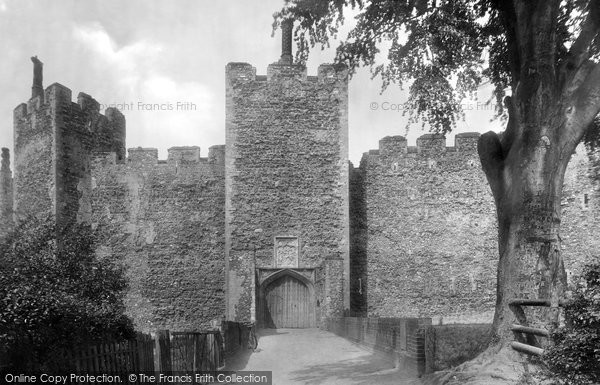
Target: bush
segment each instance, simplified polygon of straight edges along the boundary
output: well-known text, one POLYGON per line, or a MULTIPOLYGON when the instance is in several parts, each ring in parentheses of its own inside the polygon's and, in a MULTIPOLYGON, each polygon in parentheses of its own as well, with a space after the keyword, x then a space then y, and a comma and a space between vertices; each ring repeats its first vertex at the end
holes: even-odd
POLYGON ((565 326, 555 331, 552 335, 555 344, 547 350, 544 359, 557 384, 582 385, 600 384, 600 264, 595 264, 587 267, 582 281, 576 288, 573 300, 565 308, 565 326))
POLYGON ((112 261, 95 257, 94 233, 88 226, 74 225, 59 232, 52 217, 44 220, 30 220, 23 223, 0 243, 0 346, 5 346, 9 368, 27 370, 65 369, 64 363, 57 362, 60 356, 59 351, 90 343, 125 340, 134 336, 132 321, 124 315, 123 295, 127 286, 123 269, 112 261))

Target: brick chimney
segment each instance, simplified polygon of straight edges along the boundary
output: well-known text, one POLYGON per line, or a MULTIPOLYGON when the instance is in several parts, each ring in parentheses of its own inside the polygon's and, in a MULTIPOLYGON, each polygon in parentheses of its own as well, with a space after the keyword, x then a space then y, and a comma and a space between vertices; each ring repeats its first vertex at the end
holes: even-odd
POLYGON ((40 97, 42 104, 44 101, 43 76, 43 63, 36 57, 38 56, 34 56, 30 58, 33 63, 33 77, 32 94, 31 98, 40 97))
POLYGON ((282 53, 278 64, 293 64, 292 47, 292 39, 293 23, 294 23, 292 19, 286 19, 281 22, 282 36, 282 53))

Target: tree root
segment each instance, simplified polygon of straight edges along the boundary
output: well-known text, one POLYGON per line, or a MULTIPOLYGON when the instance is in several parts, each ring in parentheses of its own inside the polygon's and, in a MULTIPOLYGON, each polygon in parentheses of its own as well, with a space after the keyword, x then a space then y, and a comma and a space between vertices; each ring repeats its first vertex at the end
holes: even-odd
POLYGON ((422 381, 423 385, 539 385, 544 384, 540 377, 541 367, 526 356, 515 351, 510 346, 497 344, 491 346, 485 351, 472 360, 464 363, 452 369, 433 373, 423 376, 422 381))

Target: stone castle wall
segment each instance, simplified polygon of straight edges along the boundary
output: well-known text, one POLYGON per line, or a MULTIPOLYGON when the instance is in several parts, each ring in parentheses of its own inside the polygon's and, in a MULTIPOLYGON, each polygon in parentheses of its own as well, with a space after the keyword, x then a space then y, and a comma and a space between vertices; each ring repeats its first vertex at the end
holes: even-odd
POLYGON ((600 262, 600 217, 600 181, 597 175, 600 175, 598 150, 590 151, 581 143, 571 158, 566 170, 561 205, 562 216, 560 233, 562 242, 562 254, 568 279, 572 282, 581 276, 584 266, 593 262, 600 262))
MULTIPOLYGON (((401 136, 383 138, 378 149, 365 154, 358 169, 348 163, 347 70, 327 64, 319 68, 318 76, 307 76, 304 67, 283 63, 271 64, 265 76, 257 76, 254 67, 245 63, 230 63, 226 70, 226 146, 213 146, 203 158, 198 147, 171 147, 167 160, 158 160, 157 149, 132 148, 125 154, 125 117, 115 108, 100 114, 98 101, 81 92, 73 103, 70 89, 56 83, 14 110, 14 178, 11 174, 8 151, 3 149, 0 170, 0 235, 10 231, 14 220, 53 213, 59 224, 82 222, 91 224, 101 234, 98 256, 120 260, 126 267, 131 286, 126 299, 127 310, 140 330, 200 330, 223 315, 232 320, 251 320, 256 311, 256 268, 275 268, 274 254, 276 236, 298 238, 298 268, 313 269, 317 322, 348 309, 358 314, 385 317, 442 317, 448 322, 490 322, 495 302, 497 254, 495 207, 476 152, 477 134, 457 134, 455 147, 447 147, 443 136, 423 135, 414 148, 401 136)), ((600 222, 600 187, 598 183, 598 153, 589 153, 580 145, 567 170, 562 205, 562 234, 564 263, 570 276, 579 276, 585 263, 598 258, 600 222)))
MULTIPOLYGON (((444 137, 429 134, 418 138, 416 147, 409 147, 402 136, 388 137, 381 139, 379 149, 364 154, 360 167, 351 171, 352 281, 353 312, 388 317, 411 316, 443 318, 445 322, 491 322, 495 306, 496 276, 498 254, 495 206, 476 151, 478 133, 457 134, 455 147, 447 147, 444 137)), ((600 196, 593 166, 582 144, 571 160, 566 174, 562 208, 563 220, 561 229, 565 266, 570 275, 579 275, 585 263, 597 258, 599 222, 594 215, 600 207, 600 196)))
POLYGON ((15 151, 14 202, 14 211, 16 218, 20 220, 28 217, 51 214, 55 215, 59 225, 77 221, 88 222, 90 213, 90 168, 91 154, 95 151, 114 151, 122 157, 124 150, 124 117, 118 110, 109 108, 105 115, 99 114, 99 104, 88 95, 80 93, 76 103, 72 102, 71 90, 55 82, 45 90, 44 94, 30 99, 28 103, 19 105, 14 112, 15 151))
POLYGON ((20 104, 14 111, 13 117, 14 123, 14 208, 17 218, 21 219, 41 212, 50 213, 55 212, 55 199, 54 158, 55 154, 54 139, 54 129, 51 117, 56 113, 56 104, 57 88, 50 86, 46 93, 46 102, 39 96, 30 100, 27 104, 20 104))
POLYGON ((353 277, 362 281, 362 295, 354 288, 353 293, 357 298, 355 311, 367 311, 369 315, 387 317, 405 317, 460 316, 476 320, 489 318, 495 302, 495 278, 497 254, 497 232, 494 218, 495 206, 476 153, 477 134, 458 134, 455 147, 448 148, 443 137, 429 134, 418 138, 416 147, 408 147, 405 137, 387 137, 381 140, 379 148, 364 155, 359 169, 353 173, 362 180, 352 191, 353 206, 363 209, 353 216, 353 231, 360 240, 354 249, 353 261, 357 261, 353 277))
POLYGON ((254 267, 274 267, 274 238, 278 236, 297 237, 299 242, 298 267, 319 268, 326 277, 326 285, 316 284, 317 320, 322 316, 341 312, 350 305, 347 295, 349 256, 347 104, 347 74, 345 69, 328 65, 320 66, 317 77, 307 77, 304 67, 286 64, 271 64, 267 76, 256 76, 256 70, 248 63, 231 63, 227 66, 226 131, 226 239, 228 282, 228 296, 227 317, 232 320, 251 319, 253 311, 254 267))
POLYGON ((42 96, 38 95, 15 109, 15 178, 11 179, 7 153, 3 155, 1 174, 2 231, 7 232, 12 222, 13 205, 6 203, 14 192, 14 213, 17 220, 48 214, 56 215, 57 224, 87 223, 98 229, 100 237, 97 253, 102 257, 115 259, 125 264, 130 283, 126 301, 127 313, 133 317, 138 329, 147 331, 165 328, 176 330, 201 330, 223 315, 224 299, 224 146, 215 146, 210 149, 208 158, 201 158, 199 147, 177 147, 169 149, 169 159, 159 162, 156 149, 129 149, 129 157, 125 158, 125 118, 118 110, 110 108, 102 115, 99 110, 99 103, 87 94, 79 93, 76 103, 71 100, 71 90, 56 83, 47 88, 42 96))
POLYGON ((126 265, 130 286, 126 299, 127 311, 134 318, 137 328, 150 331, 160 329, 198 331, 208 327, 211 321, 222 317, 225 304, 224 298, 224 182, 223 145, 210 148, 208 158, 201 158, 199 147, 176 147, 170 149, 167 161, 159 161, 156 149, 132 148, 126 162, 117 162, 115 153, 96 154, 92 171, 92 224, 98 227, 104 235, 100 251, 103 255, 115 257, 126 265))

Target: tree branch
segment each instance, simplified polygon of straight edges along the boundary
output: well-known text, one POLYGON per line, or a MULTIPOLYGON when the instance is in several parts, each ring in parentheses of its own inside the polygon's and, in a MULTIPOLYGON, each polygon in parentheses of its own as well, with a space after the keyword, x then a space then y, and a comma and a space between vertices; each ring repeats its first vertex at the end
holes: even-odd
POLYGON ((517 123, 518 119, 517 115, 517 111, 512 100, 512 96, 508 96, 504 98, 504 104, 506 109, 508 113, 508 118, 507 127, 500 139, 502 148, 502 155, 504 159, 508 156, 508 153, 511 148, 514 141, 517 136, 518 125, 517 123))
POLYGON ((586 18, 582 23, 581 32, 572 45, 568 53, 567 58, 564 64, 567 70, 577 70, 589 57, 589 49, 591 44, 596 36, 600 31, 600 1, 594 0, 590 0, 590 8, 586 18))
POLYGON ((515 87, 520 76, 521 59, 519 49, 517 37, 517 15, 514 6, 511 1, 497 1, 495 6, 500 14, 506 35, 507 46, 510 58, 509 61, 510 65, 513 89, 515 87))
POLYGON ((586 131, 590 126, 594 119, 600 112, 600 63, 590 64, 587 62, 590 69, 587 75, 574 94, 574 102, 570 112, 569 121, 570 132, 567 133, 567 140, 572 141, 576 144, 581 140, 586 131))
MULTIPOLYGON (((547 0, 527 1, 513 0, 517 23, 516 25, 517 43, 519 47, 521 64, 521 71, 528 75, 532 69, 537 72, 543 72, 543 76, 547 78, 548 72, 554 72, 555 68, 556 42, 556 25, 560 2, 557 0, 547 0)), ((553 79, 553 75, 549 77, 553 79)))
POLYGON ((482 167, 489 183, 496 202, 499 202, 503 194, 504 186, 502 176, 502 172, 504 165, 504 159, 503 150, 500 137, 494 131, 489 131, 479 137, 477 148, 482 167))
POLYGON ((589 75, 593 71, 595 64, 594 62, 588 60, 580 65, 579 68, 571 73, 569 83, 565 84, 563 90, 562 95, 564 98, 568 98, 572 97, 587 80, 589 75))
POLYGON ((600 63, 596 63, 588 75, 584 83, 580 87, 577 93, 578 95, 576 105, 579 109, 586 126, 588 126, 595 117, 600 111, 600 63))

